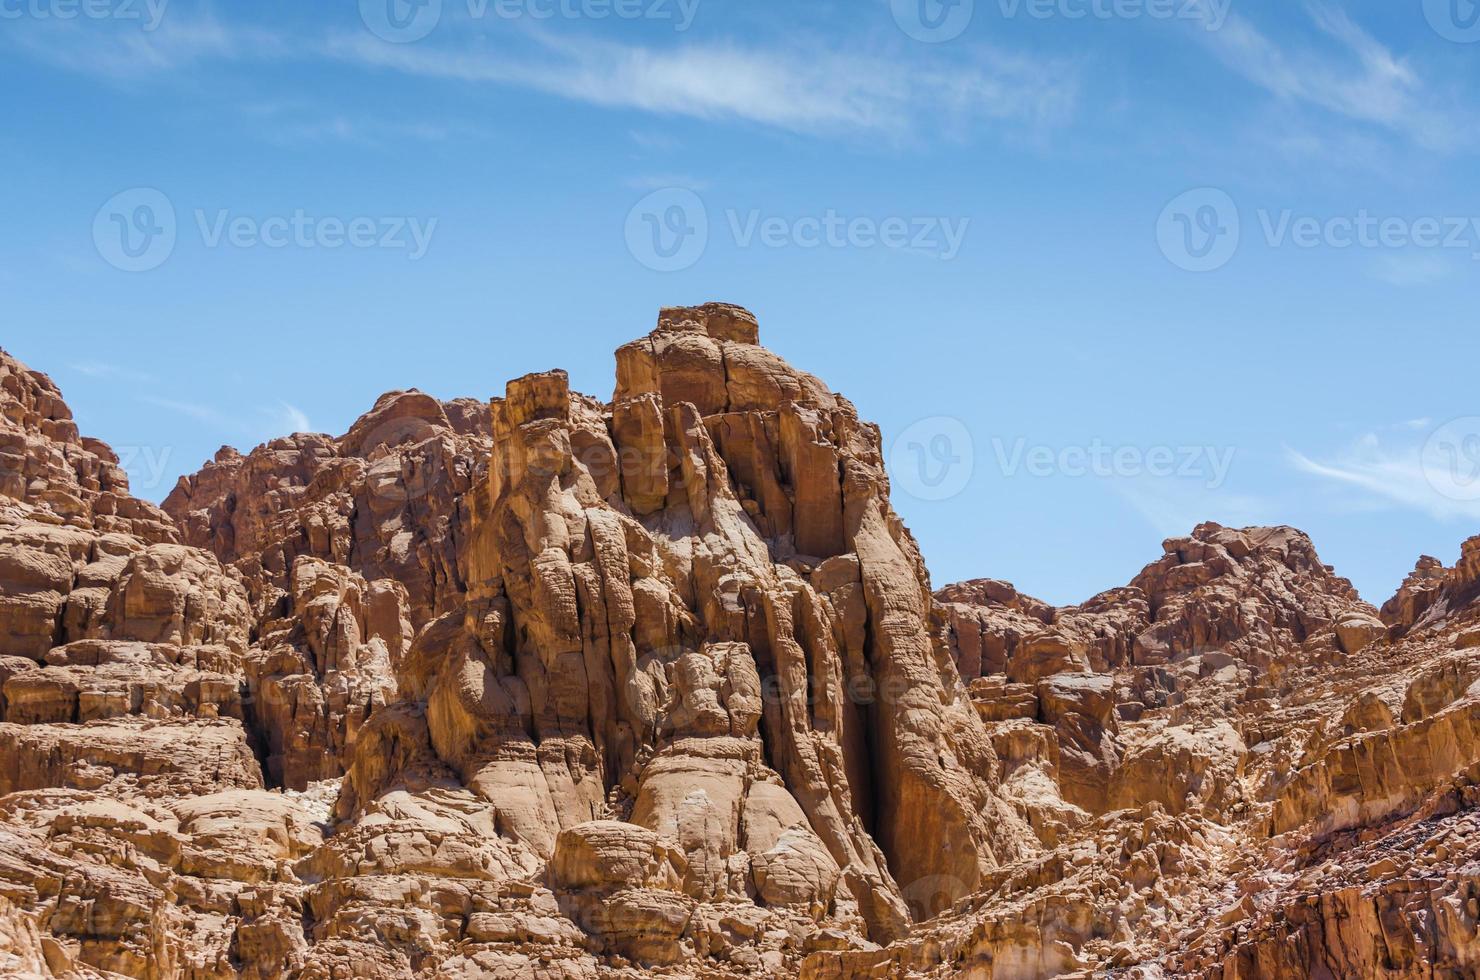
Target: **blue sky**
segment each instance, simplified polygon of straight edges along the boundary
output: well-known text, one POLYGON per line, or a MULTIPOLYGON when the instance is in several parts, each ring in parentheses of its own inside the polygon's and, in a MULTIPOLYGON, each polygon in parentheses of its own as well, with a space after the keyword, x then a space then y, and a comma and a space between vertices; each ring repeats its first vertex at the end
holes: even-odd
POLYGON ((443 397, 498 395, 509 377, 561 365, 584 392, 610 396, 614 347, 649 330, 660 306, 725 299, 756 310, 766 344, 848 396, 885 431, 898 508, 923 543, 936 583, 990 575, 1056 602, 1078 601, 1127 579, 1198 521, 1296 524, 1375 603, 1387 597, 1421 552, 1451 560, 1480 523, 1480 409, 1474 393, 1480 202, 1475 188, 1480 27, 1472 0, 1377 2, 1194 0, 813 0, 467 0, 210 3, 164 0, 0 0, 0 196, 9 219, 0 240, 0 344, 60 383, 84 430, 120 448, 139 494, 157 500, 225 443, 244 449, 297 428, 340 433, 386 389, 416 386, 443 397))

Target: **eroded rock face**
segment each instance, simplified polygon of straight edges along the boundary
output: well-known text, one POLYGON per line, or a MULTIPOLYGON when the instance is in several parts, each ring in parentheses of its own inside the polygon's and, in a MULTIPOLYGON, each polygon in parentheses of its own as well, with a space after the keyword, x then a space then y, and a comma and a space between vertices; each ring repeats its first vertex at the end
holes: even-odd
POLYGON ((369 583, 347 568, 303 555, 295 560, 286 592, 276 597, 266 618, 259 624, 256 643, 245 659, 249 721, 261 739, 269 781, 302 791, 312 783, 344 775, 344 753, 372 712, 396 698, 395 664, 407 655, 412 635, 405 587, 392 578, 369 583))
POLYGON ((388 393, 341 438, 301 433, 272 441, 245 456, 227 447, 198 473, 182 479, 162 507, 178 523, 184 543, 216 554, 223 562, 240 564, 253 586, 287 591, 297 557, 306 556, 345 566, 370 581, 391 579, 406 588, 411 620, 417 626, 461 601, 464 584, 459 568, 458 539, 465 534, 467 517, 459 502, 474 485, 490 451, 487 407, 465 399, 444 403, 414 390, 388 393))
POLYGON ((657 331, 620 349, 611 403, 571 393, 561 372, 518 378, 491 407, 391 392, 341 438, 298 433, 242 455, 229 449, 171 493, 152 537, 59 499, 59 486, 90 507, 105 489, 125 499, 121 476, 83 454, 54 386, 25 371, 13 417, 59 459, 7 490, 16 507, 0 549, 5 648, 0 650, 1 786, 27 867, 84 859, 56 831, 97 810, 87 832, 142 835, 157 866, 142 872, 110 851, 84 856, 128 898, 116 925, 70 917, 66 888, 29 877, 34 916, 5 919, 18 962, 36 963, 33 926, 49 970, 86 966, 132 975, 591 975, 704 962, 710 974, 795 973, 809 953, 875 947, 968 893, 1004 862, 1039 851, 1039 838, 999 791, 1000 761, 935 631, 939 616, 917 547, 890 508, 877 434, 845 400, 760 347, 754 317, 735 306, 664 310, 657 331))
POLYGON ((23 512, 31 523, 126 533, 153 544, 180 540, 173 522, 159 508, 130 496, 128 479, 115 452, 101 441, 81 436, 57 386, 44 374, 31 370, 0 349, 0 499, 23 512))
POLYGON ((80 437, 51 381, 0 356, 0 433, 13 451, 0 492, 0 942, 0 970, 11 976, 281 976, 296 960, 282 952, 303 945, 294 906, 300 884, 290 865, 322 841, 326 806, 264 789, 244 670, 254 648, 256 622, 247 579, 212 554, 183 544, 166 513, 131 497, 116 456, 103 444, 80 437))
POLYGON ((944 641, 974 680, 969 689, 1004 764, 1003 792, 1052 850, 995 875, 978 893, 888 948, 815 955, 804 963, 804 977, 1049 976, 1116 969, 1131 977, 1309 977, 1469 976, 1477 970, 1475 849, 1480 749, 1474 738, 1480 641, 1471 542, 1453 571, 1426 559, 1379 618, 1317 558, 1308 538, 1287 528, 1234 530, 1206 524, 1165 546, 1165 555, 1124 588, 1105 593, 1084 606, 1050 611, 999 582, 950 587, 939 593, 947 611, 944 641), (981 658, 985 635, 1012 638, 994 646, 1005 655, 981 658))
POLYGON ((1455 615, 1462 612, 1480 597, 1480 535, 1463 543, 1460 559, 1453 568, 1447 568, 1437 558, 1423 556, 1394 596, 1382 607, 1381 618, 1397 636, 1441 628, 1455 615))
POLYGON ((1008 663, 1033 659, 1018 656, 1025 640, 1038 634, 1054 622, 1057 611, 1046 603, 1020 593, 1009 583, 986 579, 946 586, 936 594, 950 627, 955 659, 962 678, 969 682, 977 678, 1008 673, 1008 663))
POLYGON ((1124 587, 1057 609, 988 578, 932 591, 918 547, 890 507, 878 432, 843 398, 764 350, 749 312, 716 304, 662 311, 656 331, 619 349, 611 402, 574 393, 558 370, 513 380, 490 404, 392 391, 341 437, 297 433, 243 454, 228 449, 177 487, 161 510, 131 499, 111 449, 80 436, 50 381, 0 357, 0 456, 12 474, 0 482, 0 974, 44 976, 323 978, 869 977, 1469 976, 1480 969, 1476 828, 1480 802, 1480 537, 1467 543, 1454 569, 1427 558, 1379 616, 1290 528, 1196 527, 1124 587))
POLYGON ((362 822, 389 789, 421 783, 423 764, 385 766, 385 754, 438 762, 447 781, 481 803, 517 864, 548 867, 548 885, 595 952, 659 966, 701 954, 738 969, 797 964, 815 935, 848 945, 902 937, 913 919, 965 894, 1000 861, 1037 848, 1037 838, 993 790, 997 762, 984 730, 929 632, 934 607, 916 548, 889 508, 876 430, 859 422, 850 404, 757 346, 754 320, 736 307, 665 310, 655 333, 618 351, 618 383, 611 408, 572 392, 560 371, 517 379, 492 406, 493 444, 486 481, 463 505, 473 518, 464 560, 467 600, 423 629, 399 671, 395 731, 356 742, 343 818, 362 822), (590 876, 603 847, 619 852, 596 863, 661 865, 657 877, 590 876))

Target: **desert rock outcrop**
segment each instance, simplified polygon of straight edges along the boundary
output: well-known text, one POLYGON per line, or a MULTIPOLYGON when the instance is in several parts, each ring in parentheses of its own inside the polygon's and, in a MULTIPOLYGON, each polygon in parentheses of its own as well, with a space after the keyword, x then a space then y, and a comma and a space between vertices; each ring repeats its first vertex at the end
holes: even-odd
POLYGON ((896 940, 1009 861, 1042 849, 1038 836, 998 792, 999 760, 933 629, 937 611, 917 548, 890 507, 877 434, 842 398, 759 347, 755 319, 737 307, 664 310, 657 331, 620 349, 611 404, 573 393, 560 371, 518 379, 490 406, 391 392, 341 438, 297 433, 243 455, 227 448, 157 509, 129 504, 121 472, 101 444, 84 449, 52 384, 11 363, 18 441, 54 458, 6 491, 13 513, 6 530, 1 791, 13 831, 21 909, 5 919, 14 954, 55 972, 91 968, 134 976, 551 973, 571 977, 703 960, 718 972, 797 971, 805 955, 896 940), (116 925, 71 915, 67 874, 97 874, 127 901, 116 925), (111 849, 77 851, 57 828, 147 841, 147 867, 111 849), (138 528, 111 518, 120 511, 153 519, 138 528))
POLYGON ((1051 610, 1002 583, 970 583, 941 590, 945 642, 962 665, 1007 773, 1002 790, 1054 849, 1016 864, 971 897, 887 948, 814 955, 803 975, 816 978, 1084 976, 1109 971, 1129 977, 1318 977, 1471 976, 1478 968, 1474 827, 1480 757, 1472 716, 1480 678, 1470 639, 1480 618, 1471 541, 1453 570, 1425 558, 1381 617, 1320 561, 1307 537, 1287 528, 1230 529, 1203 524, 1188 538, 1167 541, 1164 555, 1131 582, 1080 607, 1051 610))
POLYGON ((242 453, 227 447, 156 507, 131 497, 117 453, 79 433, 54 383, 0 355, 0 973, 20 976, 178 978, 482 977, 583 980, 605 977, 1055 977, 1472 976, 1480 969, 1480 738, 1480 537, 1466 543, 1453 569, 1426 557, 1379 614, 1294 529, 1198 526, 1126 585, 1059 609, 988 578, 932 590, 922 554, 890 503, 879 432, 844 398, 761 347, 756 318, 737 306, 663 309, 655 331, 618 349, 610 401, 575 393, 560 370, 518 377, 488 402, 391 391, 342 436, 297 433, 242 453))

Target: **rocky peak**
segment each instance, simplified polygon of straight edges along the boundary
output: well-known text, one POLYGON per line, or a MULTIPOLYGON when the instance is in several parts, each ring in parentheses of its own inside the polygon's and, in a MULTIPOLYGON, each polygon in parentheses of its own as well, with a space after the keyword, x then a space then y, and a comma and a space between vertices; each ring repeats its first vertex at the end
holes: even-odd
POLYGON ((45 377, 2 361, 0 447, 25 468, 0 501, 0 970, 47 976, 212 977, 807 978, 813 980, 1014 976, 1470 976, 1480 971, 1480 667, 1480 537, 1466 543, 1453 570, 1425 559, 1379 622, 1298 530, 1200 525, 1124 586, 1058 609, 989 578, 931 590, 918 546, 890 505, 878 431, 844 398, 760 346, 756 318, 737 306, 665 308, 654 331, 618 349, 612 400, 575 393, 562 370, 518 377, 487 403, 389 391, 341 437, 296 433, 242 454, 227 448, 175 489, 165 513, 132 508, 106 446, 81 438, 45 377))
POLYGON ((270 441, 243 455, 226 446, 196 474, 183 478, 162 505, 180 527, 185 543, 209 550, 226 562, 245 562, 264 571, 277 596, 289 592, 289 575, 297 556, 305 555, 347 566, 371 579, 389 577, 406 584, 414 622, 422 624, 461 594, 462 580, 453 539, 464 517, 458 508, 462 495, 471 489, 489 451, 491 429, 486 405, 466 398, 444 403, 415 390, 387 392, 340 437, 302 433, 270 441))
POLYGON ((1165 540, 1163 557, 1144 568, 1127 587, 1109 590, 1083 604, 1055 609, 1017 592, 1011 585, 986 580, 948 586, 935 594, 946 610, 952 648, 965 679, 1002 673, 1014 682, 1035 682, 1042 677, 1071 671, 1106 672, 1137 667, 1153 667, 1204 653, 1231 656, 1264 670, 1280 659, 1295 656, 1307 641, 1324 633, 1338 642, 1337 625, 1346 622, 1373 624, 1375 611, 1360 599, 1348 580, 1335 575, 1320 559, 1307 535, 1288 527, 1231 529, 1207 522, 1187 536, 1165 540))
MULTIPOLYGON (((917 546, 889 505, 877 430, 823 384, 760 347, 755 317, 735 306, 664 309, 655 330, 619 350, 611 402, 575 393, 559 370, 515 379, 491 403, 440 402, 416 391, 389 392, 341 438, 298 432, 242 454, 225 448, 166 501, 187 545, 159 554, 137 541, 27 539, 24 591, 6 596, 11 660, 0 656, 0 741, 18 765, 0 773, 0 788, 22 794, 78 792, 85 807, 126 806, 101 824, 150 827, 158 853, 215 851, 149 871, 149 887, 194 897, 199 874, 223 875, 224 912, 184 938, 199 903, 158 904, 127 939, 88 933, 63 959, 137 976, 176 975, 230 947, 242 961, 318 975, 488 974, 553 955, 586 978, 609 965, 676 966, 702 957, 716 975, 799 972, 804 956, 888 942, 979 887, 996 868, 1041 849, 1041 836, 998 791, 998 757, 933 630, 939 618, 917 546), (208 787, 243 795, 201 804, 208 787), (333 837, 301 830, 329 817, 333 837)), ((20 859, 0 853, 0 870, 45 866, 45 843, 20 859)), ((26 796, 27 818, 48 829, 52 803, 26 796)), ((46 930, 80 928, 37 898, 46 930)), ((128 889, 147 879, 95 858, 128 889)))
POLYGON ((710 303, 695 307, 673 307, 661 309, 656 333, 687 332, 700 332, 718 341, 729 341, 749 345, 759 345, 759 329, 756 316, 742 307, 721 303, 710 303))
POLYGON ((936 598, 941 602, 1009 610, 1025 615, 1046 625, 1052 623, 1057 613, 1056 607, 1018 591, 1011 583, 992 579, 976 579, 960 583, 950 584, 937 591, 936 598))
POLYGON ((1381 619, 1399 636, 1414 630, 1435 630, 1456 616, 1472 608, 1480 597, 1480 535, 1463 542, 1459 560, 1453 568, 1446 568, 1438 558, 1423 556, 1392 598, 1382 606, 1381 619))
POLYGON ((1381 614, 1382 620, 1399 632, 1406 632, 1419 621, 1439 597, 1448 574, 1448 570, 1440 559, 1426 555, 1420 557, 1413 570, 1405 579, 1394 596, 1382 605, 1381 614))
MULTIPOLYGON (((1163 558, 1144 569, 1131 583, 1147 594, 1156 606, 1178 594, 1187 593, 1222 578, 1247 582, 1249 588, 1263 590, 1276 600, 1302 599, 1324 610, 1328 598, 1342 603, 1360 601, 1349 580, 1336 576, 1330 566, 1322 562, 1311 539, 1301 531, 1286 526, 1231 529, 1211 522, 1199 525, 1190 536, 1165 540, 1163 558)), ((1289 611, 1296 619, 1300 618, 1292 604, 1289 611)), ((1319 617, 1320 610, 1304 610, 1319 617)))
POLYGON ((1125 966, 1128 976, 1389 976, 1393 966, 1386 937, 1402 929, 1405 963, 1418 972, 1449 962, 1458 975, 1480 968, 1469 907, 1460 922, 1437 922, 1419 910, 1474 888, 1473 875, 1427 874, 1422 866, 1474 860, 1480 748, 1471 728, 1477 710, 1475 598, 1480 589, 1480 538, 1467 542, 1455 569, 1425 558, 1378 620, 1345 580, 1323 564, 1306 535, 1286 527, 1232 529, 1208 523, 1164 543, 1164 554, 1125 587, 1049 613, 1001 582, 972 582, 941 589, 946 638, 999 756, 1002 794, 1053 849, 1045 859, 1021 861, 978 897, 885 951, 854 954, 843 976, 955 975, 950 949, 992 950, 973 962, 997 964, 1008 949, 1035 948, 1041 957, 1025 975, 1090 975, 1125 966), (1180 869, 1175 875, 1140 877, 1140 870, 1170 861, 1180 869), (1445 858, 1421 855, 1442 840, 1445 858), (1149 862, 1135 853, 1148 846, 1159 856, 1149 862))
POLYGON ((1480 592, 1480 536, 1475 536, 1463 543, 1461 557, 1446 582, 1453 597, 1453 604, 1457 607, 1472 603, 1480 592))
POLYGON ((516 836, 544 857, 558 844, 548 829, 615 815, 653 830, 678 834, 690 871, 681 888, 692 899, 737 898, 773 879, 755 877, 766 852, 744 829, 761 807, 817 868, 806 879, 838 890, 831 902, 807 883, 804 903, 819 910, 854 909, 868 935, 897 935, 910 918, 963 894, 994 863, 1037 842, 991 794, 991 748, 965 698, 944 683, 928 628, 932 609, 914 545, 888 507, 876 430, 860 424, 851 405, 758 345, 754 317, 734 306, 665 309, 654 332, 617 350, 617 387, 611 405, 571 392, 563 371, 517 378, 493 404, 494 441, 486 491, 474 500, 465 637, 452 643, 472 659, 414 668, 427 697, 428 740, 474 790, 502 807, 499 787, 511 781, 552 787, 499 811, 516 836), (702 835, 686 800, 698 779, 714 808, 702 835), (488 708, 503 697, 523 706, 515 728, 488 708), (977 758, 982 776, 940 762, 950 758, 977 758), (752 868, 750 881, 715 875, 725 865, 752 868), (892 691, 861 704, 849 691, 892 691), (466 687, 470 669, 488 694, 466 687))
POLYGON ((1137 638, 1137 658, 1140 663, 1164 662, 1181 651, 1223 649, 1264 668, 1296 650, 1310 638, 1351 616, 1373 620, 1377 611, 1362 601, 1347 579, 1337 576, 1321 560, 1307 535, 1290 527, 1231 529, 1210 523, 1199 525, 1189 537, 1167 540, 1163 558, 1145 568, 1131 583, 1148 597, 1153 611, 1153 628, 1137 638))
POLYGON ((59 389, 47 375, 32 370, 0 349, 0 499, 19 504, 27 519, 58 525, 133 533, 152 541, 179 540, 172 522, 158 508, 130 496, 127 476, 116 453, 103 441, 82 436, 59 389))
POLYGON ((371 410, 357 419, 348 432, 335 441, 339 454, 344 457, 372 458, 381 450, 393 450, 407 444, 415 444, 432 437, 439 431, 452 429, 443 405, 434 398, 414 390, 387 392, 378 398, 371 410))

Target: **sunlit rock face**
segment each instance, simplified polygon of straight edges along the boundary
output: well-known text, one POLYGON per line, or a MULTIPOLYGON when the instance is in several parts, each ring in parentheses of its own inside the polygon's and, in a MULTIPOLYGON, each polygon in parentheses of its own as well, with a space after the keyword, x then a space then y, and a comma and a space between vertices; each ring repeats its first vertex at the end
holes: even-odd
POLYGON ((969 893, 1005 863, 1040 852, 1041 839, 998 791, 999 761, 937 632, 938 613, 917 547, 890 507, 877 431, 823 384, 764 350, 749 312, 721 305, 663 311, 656 331, 620 349, 611 403, 572 393, 561 371, 517 379, 490 406, 393 391, 341 437, 296 433, 243 454, 226 448, 156 509, 133 501, 106 447, 80 440, 51 382, 7 361, 15 445, 46 457, 6 479, 2 791, 21 902, 6 920, 18 962, 137 975, 582 975, 652 969, 795 973, 812 953, 878 948, 969 893), (115 917, 77 916, 62 884, 70 861, 105 871, 122 896, 115 917), (119 842, 105 849, 70 843, 76 834, 119 842))
POLYGON ((1480 691, 1480 615, 1473 539, 1453 569, 1426 558, 1380 615, 1319 560, 1309 538, 1289 528, 1230 529, 1208 524, 1164 544, 1164 554, 1130 583, 1076 607, 1050 608, 1001 582, 977 581, 941 589, 945 638, 1000 756, 1000 791, 1052 849, 997 873, 972 896, 888 948, 818 955, 803 973, 815 977, 1092 975, 1112 968, 1132 977, 1466 977, 1480 971, 1477 859, 1480 855, 1480 748, 1472 727, 1480 691))
POLYGON ((0 974, 21 976, 594 978, 803 976, 808 978, 1134 976, 1469 976, 1480 972, 1479 865, 1480 537, 1468 542, 1454 568, 1426 558, 1380 612, 1362 601, 1294 529, 1197 527, 1126 585, 1059 609, 986 578, 933 591, 918 547, 891 506, 878 433, 844 397, 764 349, 755 317, 737 306, 663 309, 656 330, 618 349, 611 401, 577 394, 559 370, 517 378, 488 402, 391 391, 340 437, 296 433, 243 453, 226 448, 155 507, 131 497, 116 453, 79 433, 54 384, 4 355, 0 370, 0 974))

